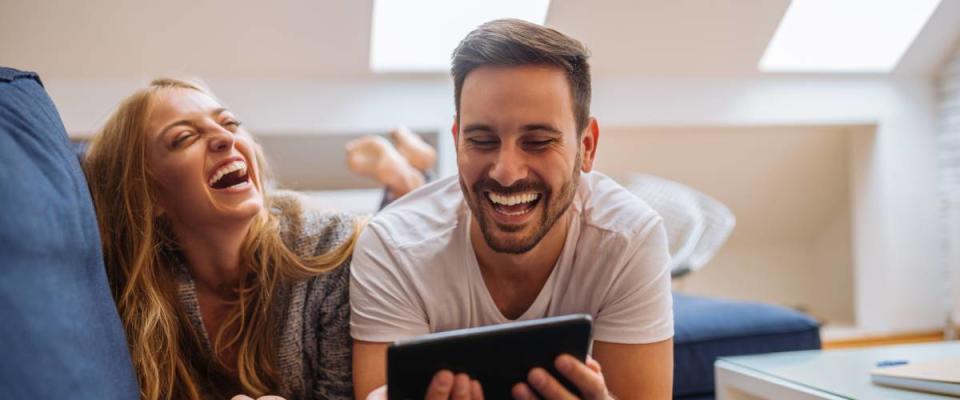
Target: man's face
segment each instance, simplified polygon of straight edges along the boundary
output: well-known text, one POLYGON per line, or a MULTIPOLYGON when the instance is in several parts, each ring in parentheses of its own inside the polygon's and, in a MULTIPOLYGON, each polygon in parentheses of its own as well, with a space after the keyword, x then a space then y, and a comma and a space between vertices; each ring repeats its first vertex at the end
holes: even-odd
MULTIPOLYGON (((581 169, 590 171, 596 135, 587 133, 585 141, 578 138, 569 84, 564 71, 556 67, 531 65, 527 66, 482 66, 470 72, 465 79, 461 91, 459 121, 452 127, 456 142, 460 184, 465 197, 488 245, 497 252, 519 254, 532 250, 568 209, 573 199, 581 169), (588 153, 581 154, 586 146, 588 153)), ((591 130, 595 130, 595 124, 591 121, 591 130)))

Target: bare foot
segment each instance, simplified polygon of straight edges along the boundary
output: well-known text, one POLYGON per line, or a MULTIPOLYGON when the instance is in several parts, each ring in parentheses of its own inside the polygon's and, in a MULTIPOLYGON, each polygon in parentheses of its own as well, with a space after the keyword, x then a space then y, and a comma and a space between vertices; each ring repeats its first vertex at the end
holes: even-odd
POLYGON ((387 187, 392 198, 397 198, 423 185, 424 181, 423 175, 416 169, 385 139, 379 136, 366 136, 349 142, 345 145, 348 166, 353 172, 376 180, 387 187))
POLYGON ((419 170, 424 172, 430 170, 436 164, 436 153, 435 149, 425 142, 416 134, 407 128, 401 126, 390 131, 390 134, 400 154, 408 160, 410 164, 419 170))

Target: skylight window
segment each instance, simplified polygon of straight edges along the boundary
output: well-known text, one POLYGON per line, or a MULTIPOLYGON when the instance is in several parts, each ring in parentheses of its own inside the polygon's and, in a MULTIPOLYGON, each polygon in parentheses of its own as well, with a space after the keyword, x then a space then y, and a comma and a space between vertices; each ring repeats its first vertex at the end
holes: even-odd
POLYGON ((939 4, 941 0, 793 0, 758 65, 759 69, 766 72, 849 72, 878 73, 889 72, 893 70, 939 4))
POLYGON ((375 0, 373 6, 370 65, 373 72, 441 72, 449 70, 451 53, 464 36, 482 23, 499 18, 516 18, 543 25, 550 0, 375 0))

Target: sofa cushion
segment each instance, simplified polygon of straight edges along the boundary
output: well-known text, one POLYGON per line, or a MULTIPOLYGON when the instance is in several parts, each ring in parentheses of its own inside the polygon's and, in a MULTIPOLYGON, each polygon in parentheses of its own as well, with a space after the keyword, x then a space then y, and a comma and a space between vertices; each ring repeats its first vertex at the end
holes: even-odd
POLYGON ((0 211, 0 314, 0 383, 5 397, 37 399, 131 399, 140 397, 120 321, 107 283, 94 211, 87 186, 76 155, 70 147, 59 115, 36 74, 0 67, 0 211))
POLYGON ((674 293, 675 336, 674 341, 675 370, 674 375, 674 395, 678 397, 713 393, 714 389, 714 375, 713 364, 718 357, 787 351, 820 349, 819 324, 809 316, 786 308, 758 303, 713 299, 674 293))

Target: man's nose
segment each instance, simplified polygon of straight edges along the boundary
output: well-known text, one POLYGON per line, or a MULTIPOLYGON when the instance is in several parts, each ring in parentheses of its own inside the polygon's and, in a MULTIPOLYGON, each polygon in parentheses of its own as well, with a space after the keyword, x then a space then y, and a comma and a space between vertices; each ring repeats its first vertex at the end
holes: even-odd
POLYGON ((508 145, 501 148, 494 163, 489 173, 490 178, 494 179, 501 185, 505 187, 511 186, 518 181, 526 178, 528 172, 525 159, 519 150, 513 146, 508 145))

